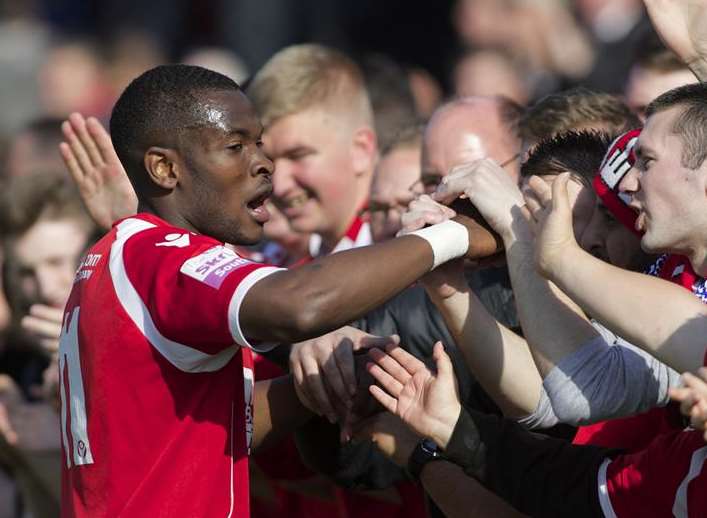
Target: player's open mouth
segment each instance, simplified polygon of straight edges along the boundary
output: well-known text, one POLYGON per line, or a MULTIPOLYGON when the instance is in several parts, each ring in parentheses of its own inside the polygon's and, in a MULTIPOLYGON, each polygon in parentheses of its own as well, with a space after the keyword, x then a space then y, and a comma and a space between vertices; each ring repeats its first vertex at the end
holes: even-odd
POLYGON ((267 222, 270 218, 270 214, 265 205, 265 204, 272 192, 272 187, 270 185, 263 189, 262 188, 260 193, 247 204, 247 207, 250 214, 258 223, 263 224, 267 222))

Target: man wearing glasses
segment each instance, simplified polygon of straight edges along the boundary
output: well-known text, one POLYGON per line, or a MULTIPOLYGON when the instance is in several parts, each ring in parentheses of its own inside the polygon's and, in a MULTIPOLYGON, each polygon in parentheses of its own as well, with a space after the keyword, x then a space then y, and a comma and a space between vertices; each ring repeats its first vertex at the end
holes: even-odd
MULTIPOLYGON (((422 144, 421 175, 411 186, 408 174, 386 175, 386 191, 401 193, 409 188, 411 198, 434 191, 438 183, 455 167, 479 158, 489 157, 496 160, 516 182, 519 177, 519 157, 520 141, 516 131, 516 124, 522 109, 510 101, 500 97, 468 97, 446 103, 434 113, 424 130, 422 144)), ((432 345, 439 339, 444 343, 453 362, 462 400, 471 407, 488 412, 499 412, 495 406, 472 377, 441 315, 420 284, 410 288, 354 324, 358 328, 377 335, 399 334, 402 346, 415 356, 424 360, 432 357, 432 345)), ((386 487, 405 476, 369 442, 343 445, 343 453, 336 456, 340 461, 332 475, 342 483, 363 487, 386 487)), ((503 265, 466 269, 467 281, 492 315, 506 326, 515 329, 518 325, 507 268, 503 265)), ((316 400, 326 399, 329 407, 339 406, 332 395, 309 382, 317 377, 310 367, 319 364, 319 373, 326 381, 327 373, 325 366, 336 349, 337 362, 343 362, 341 357, 346 341, 342 336, 353 331, 346 327, 338 333, 294 345, 290 357, 290 364, 297 364, 309 374, 302 380, 305 392, 317 393, 316 400)), ((371 208, 389 213, 397 208, 402 212, 401 205, 379 195, 374 179, 371 208)), ((425 485, 425 489, 434 496, 436 490, 445 491, 443 484, 438 487, 425 485)), ((394 235, 397 230, 387 225, 383 235, 394 235)), ((348 345, 348 361, 353 362, 353 345, 348 345)), ((318 451, 323 459, 335 458, 323 451, 318 451)), ((388 216, 388 223, 401 220, 388 216)), ((352 333, 351 343, 356 341, 356 334, 352 333)))

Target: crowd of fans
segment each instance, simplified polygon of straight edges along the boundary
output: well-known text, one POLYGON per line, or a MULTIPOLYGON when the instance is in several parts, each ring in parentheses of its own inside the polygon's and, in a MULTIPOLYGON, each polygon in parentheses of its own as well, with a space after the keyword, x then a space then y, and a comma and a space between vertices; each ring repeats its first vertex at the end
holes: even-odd
MULTIPOLYGON (((138 157, 133 150, 137 135, 170 130, 181 107, 196 102, 193 116, 218 126, 223 115, 198 100, 203 93, 230 89, 228 77, 240 84, 264 128, 253 175, 272 177, 272 196, 248 207, 266 235, 260 242, 234 228, 226 245, 242 259, 302 272, 300 283, 319 274, 353 291, 327 296, 317 285, 300 292, 287 304, 313 308, 303 324, 263 331, 241 319, 238 345, 253 343, 254 386, 286 379, 292 395, 289 413, 278 414, 275 391, 269 394, 267 437, 254 440, 249 469, 250 516, 335 517, 674 516, 707 517, 707 347, 704 340, 707 314, 707 1, 667 0, 559 1, 457 0, 450 15, 462 49, 444 79, 381 54, 352 55, 318 43, 289 45, 260 63, 250 54, 246 62, 225 48, 197 48, 180 56, 181 67, 162 67, 166 50, 144 32, 126 33, 106 50, 77 38, 56 38, 49 27, 15 5, 0 24, 0 40, 18 45, 22 53, 0 52, 5 67, 0 92, 2 148, 0 342, 0 518, 136 515, 145 489, 122 509, 93 507, 82 487, 66 422, 75 411, 71 369, 84 368, 67 350, 65 305, 78 285, 89 280, 101 255, 85 254, 117 222, 143 211, 149 197, 160 218, 176 183, 161 165, 172 158, 160 141, 138 157), (428 241, 433 253, 427 268, 417 256, 411 235, 428 241), (153 115, 152 91, 161 92, 170 108, 153 115), (363 278, 368 265, 382 277, 384 263, 391 285, 363 278), (135 168, 144 168, 159 188, 136 179, 135 168), (461 227, 469 242, 453 246, 461 227), (259 342, 284 342, 268 351, 259 342), (223 75, 203 76, 203 67, 223 75), (368 255, 346 252, 366 247, 368 255)), ((219 167, 206 153, 212 143, 203 137, 183 167, 219 167)), ((229 208, 207 203, 201 214, 188 213, 185 221, 222 221, 229 208)), ((261 295, 262 311, 285 315, 290 307, 261 295)), ((162 250, 181 249, 185 234, 168 234, 162 250)), ((201 201, 217 199, 210 186, 196 182, 201 201)), ((255 416, 265 403, 255 395, 255 416)), ((181 515, 167 504, 163 515, 181 515)))

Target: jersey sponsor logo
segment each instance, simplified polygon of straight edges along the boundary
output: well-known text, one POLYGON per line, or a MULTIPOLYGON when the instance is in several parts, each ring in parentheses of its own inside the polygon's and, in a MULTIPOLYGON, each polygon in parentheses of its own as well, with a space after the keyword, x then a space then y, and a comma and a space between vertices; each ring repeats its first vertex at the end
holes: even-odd
POLYGON ((221 245, 219 245, 207 250, 201 254, 191 258, 184 263, 179 271, 189 276, 214 288, 218 289, 221 285, 227 276, 240 268, 252 263, 240 257, 233 251, 221 245))
POLYGON ((78 268, 75 276, 74 283, 84 280, 87 280, 92 276, 93 270, 100 260, 103 254, 87 254, 80 264, 78 268))
POLYGON ((155 246, 162 247, 173 247, 182 248, 186 247, 190 245, 190 239, 188 233, 181 234, 177 233, 172 233, 165 236, 165 241, 155 244, 155 246))

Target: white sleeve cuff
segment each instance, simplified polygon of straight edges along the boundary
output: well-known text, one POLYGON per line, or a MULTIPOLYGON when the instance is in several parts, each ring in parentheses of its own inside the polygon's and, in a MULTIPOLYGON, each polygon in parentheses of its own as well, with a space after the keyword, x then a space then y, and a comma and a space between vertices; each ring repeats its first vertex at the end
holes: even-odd
POLYGON ((276 272, 284 270, 283 268, 271 267, 262 267, 252 271, 238 285, 230 301, 228 311, 229 330, 233 338, 238 345, 249 348, 257 352, 267 352, 277 345, 272 343, 260 343, 256 345, 250 343, 243 334, 239 320, 239 313, 242 302, 248 292, 257 282, 270 275, 276 272))

